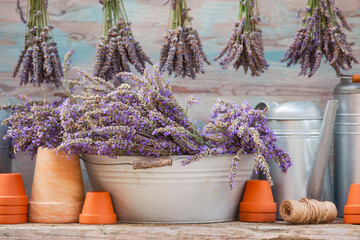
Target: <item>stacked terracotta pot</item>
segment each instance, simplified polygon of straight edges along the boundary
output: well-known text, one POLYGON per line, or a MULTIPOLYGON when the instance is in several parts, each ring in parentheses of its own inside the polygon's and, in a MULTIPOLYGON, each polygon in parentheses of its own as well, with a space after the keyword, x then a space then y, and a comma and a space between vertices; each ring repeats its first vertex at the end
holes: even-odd
POLYGON ((351 184, 349 192, 346 206, 344 208, 344 223, 353 224, 360 224, 360 183, 356 183, 358 184, 351 184))
POLYGON ((17 173, 1 173, 0 176, 0 224, 12 224, 25 223, 27 222, 28 206, 28 196, 26 195, 21 174, 17 173))
POLYGON ((240 212, 239 216, 239 220, 245 222, 276 222, 276 204, 274 201, 270 185, 268 181, 264 180, 249 180, 246 184, 244 193, 242 201, 239 208, 240 212))

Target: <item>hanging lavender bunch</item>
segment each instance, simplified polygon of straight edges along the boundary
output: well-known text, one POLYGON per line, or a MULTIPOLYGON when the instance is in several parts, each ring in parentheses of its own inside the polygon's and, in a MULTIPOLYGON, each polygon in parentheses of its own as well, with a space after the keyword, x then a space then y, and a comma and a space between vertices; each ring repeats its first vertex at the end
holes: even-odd
POLYGON ((93 72, 94 76, 103 78, 103 79, 108 80, 113 79, 118 72, 131 72, 130 68, 130 64, 134 65, 138 72, 143 73, 146 61, 152 65, 150 58, 146 55, 139 43, 134 37, 130 27, 131 24, 128 20, 124 6, 123 0, 105 0, 100 2, 103 6, 102 36, 100 37, 96 47, 96 54, 93 72))
POLYGON ((262 31, 259 26, 260 20, 258 13, 254 15, 254 5, 257 4, 257 0, 240 0, 238 20, 235 23, 231 36, 226 45, 215 59, 215 61, 221 59, 219 63, 223 69, 227 69, 231 63, 237 71, 241 65, 245 72, 250 68, 252 76, 258 76, 266 70, 268 69, 268 65, 264 57, 264 50, 262 36, 262 31))
MULTIPOLYGON (((35 86, 39 86, 44 83, 51 83, 58 87, 61 85, 61 80, 63 77, 63 72, 57 48, 57 44, 53 39, 49 32, 54 28, 49 25, 49 19, 47 13, 47 0, 28 0, 28 7, 25 38, 24 44, 24 48, 21 52, 17 63, 13 72, 14 79, 20 69, 21 64, 23 65, 20 76, 20 85, 24 85, 29 83, 35 86)), ((19 2, 17 2, 17 7, 22 21, 25 21, 19 2)))
POLYGON ((358 63, 357 59, 354 55, 351 46, 347 41, 346 36, 343 32, 338 21, 339 19, 343 27, 350 31, 351 30, 344 16, 341 12, 335 5, 335 0, 308 0, 308 4, 305 8, 305 15, 302 21, 302 25, 298 30, 293 42, 289 47, 281 61, 288 61, 287 66, 294 65, 300 62, 301 66, 301 71, 299 75, 306 75, 309 77, 313 76, 320 66, 322 57, 325 56, 325 58, 334 69, 338 75, 341 75, 340 68, 347 70, 352 69, 352 62, 358 63))
POLYGON ((210 65, 210 63, 203 50, 202 44, 197 30, 191 26, 191 19, 189 15, 190 8, 187 7, 186 0, 171 0, 170 7, 170 17, 171 21, 169 24, 171 27, 168 32, 164 37, 166 42, 162 45, 160 61, 160 72, 168 71, 169 75, 174 72, 175 77, 181 76, 184 77, 186 76, 195 79, 197 73, 205 73, 203 65, 203 61, 210 65))
POLYGON ((234 188, 236 170, 239 163, 239 158, 241 154, 247 154, 254 153, 255 170, 261 170, 266 176, 272 185, 268 161, 274 158, 283 173, 286 173, 288 168, 293 164, 286 152, 275 145, 277 139, 273 131, 266 126, 266 118, 264 114, 264 110, 253 110, 246 101, 240 106, 228 100, 223 100, 219 99, 215 104, 212 111, 210 122, 203 128, 203 136, 205 140, 210 142, 218 154, 225 153, 229 153, 236 154, 232 161, 230 177, 230 188, 234 188))

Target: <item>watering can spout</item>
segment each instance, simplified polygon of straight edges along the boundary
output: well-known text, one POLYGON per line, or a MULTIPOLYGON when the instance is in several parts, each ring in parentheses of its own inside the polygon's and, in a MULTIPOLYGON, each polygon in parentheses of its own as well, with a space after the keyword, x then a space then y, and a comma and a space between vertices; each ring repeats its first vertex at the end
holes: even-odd
POLYGON ((323 120, 320 131, 318 146, 314 156, 311 175, 308 185, 307 197, 312 199, 321 200, 323 186, 325 174, 325 170, 327 165, 331 143, 333 137, 333 133, 335 121, 336 113, 338 106, 338 101, 334 99, 328 101, 325 111, 323 120))

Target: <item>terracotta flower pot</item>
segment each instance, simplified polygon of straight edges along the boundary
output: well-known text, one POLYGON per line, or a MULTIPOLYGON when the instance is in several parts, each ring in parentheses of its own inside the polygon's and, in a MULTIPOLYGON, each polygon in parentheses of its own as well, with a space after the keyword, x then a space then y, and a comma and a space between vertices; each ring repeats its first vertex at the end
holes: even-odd
POLYGON ((28 197, 25 192, 25 189, 23 183, 22 177, 20 173, 1 173, 0 176, 0 206, 7 205, 28 205, 28 197))
POLYGON ((65 223, 78 222, 78 218, 83 204, 84 196, 84 192, 79 157, 75 155, 68 156, 62 152, 57 153, 52 149, 39 148, 37 155, 34 174, 29 212, 29 222, 46 223, 65 223))
POLYGON ((347 204, 344 208, 344 223, 355 224, 360 224, 360 183, 356 183, 358 184, 351 184, 347 200, 347 204))
POLYGON ((22 214, 20 215, 0 215, 0 224, 15 224, 26 223, 28 218, 27 214, 22 214))
POLYGON ((86 196, 82 212, 79 217, 79 223, 88 224, 115 224, 117 221, 117 217, 114 211, 113 206, 109 192, 104 192, 98 191, 100 192, 88 192, 86 196))
POLYGON ((239 218, 240 221, 251 222, 272 222, 276 221, 276 204, 274 201, 270 185, 268 181, 264 180, 250 180, 246 182, 245 190, 243 196, 242 202, 240 203, 239 210, 240 211, 239 218))
POLYGON ((17 206, 1 206, 0 204, 0 215, 19 215, 26 214, 27 216, 28 211, 28 207, 27 205, 17 206))

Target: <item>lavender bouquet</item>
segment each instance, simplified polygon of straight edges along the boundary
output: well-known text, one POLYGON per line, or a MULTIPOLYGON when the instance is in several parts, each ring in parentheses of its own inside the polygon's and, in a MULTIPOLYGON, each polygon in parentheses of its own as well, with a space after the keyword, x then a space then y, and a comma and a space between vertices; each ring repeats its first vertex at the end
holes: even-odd
MULTIPOLYGON (((160 72, 168 71, 169 75, 174 72, 175 76, 190 77, 194 80, 197 73, 205 73, 203 65, 203 61, 210 65, 210 63, 203 50, 202 44, 197 30, 191 25, 191 18, 189 14, 190 9, 187 5, 186 0, 170 0, 170 6, 169 29, 167 34, 164 36, 165 42, 162 46, 160 60, 160 72)), ((168 0, 165 4, 169 2, 168 0)))
POLYGON ((23 65, 20 77, 20 85, 24 85, 30 83, 35 86, 39 86, 44 83, 51 83, 58 87, 61 85, 61 80, 63 76, 63 72, 57 48, 57 44, 53 39, 49 32, 54 28, 49 23, 49 18, 47 14, 47 0, 28 0, 28 10, 26 20, 25 20, 22 9, 21 9, 19 0, 17 0, 17 6, 21 19, 26 25, 26 30, 24 43, 24 47, 20 54, 18 61, 13 72, 13 77, 15 78, 20 68, 21 64, 23 65))
POLYGON ((264 110, 253 110, 246 101, 240 106, 228 100, 223 100, 219 99, 214 105, 209 123, 203 128, 203 136, 205 140, 211 143, 214 151, 219 154, 224 153, 231 153, 236 155, 233 159, 229 178, 230 180, 230 188, 234 188, 236 170, 239 163, 239 155, 253 153, 255 154, 254 160, 255 162, 254 167, 257 172, 259 170, 266 175, 267 179, 272 183, 268 161, 272 159, 276 161, 283 173, 286 173, 288 168, 292 165, 289 155, 283 150, 275 145, 277 139, 273 132, 266 124, 266 118, 264 114, 264 110))
POLYGON ((215 59, 215 61, 221 59, 220 64, 226 70, 231 63, 237 71, 241 65, 242 66, 246 74, 249 68, 252 76, 258 76, 268 68, 268 65, 264 57, 264 50, 262 38, 262 32, 259 27, 260 19, 257 14, 255 15, 254 7, 257 6, 257 0, 240 0, 239 11, 238 17, 234 25, 233 31, 226 45, 215 59))
POLYGON ((14 154, 20 151, 24 151, 33 158, 35 155, 39 147, 50 148, 57 148, 63 139, 61 138, 63 130, 60 124, 60 116, 58 107, 62 101, 55 101, 50 103, 45 100, 33 100, 27 97, 21 99, 25 102, 22 105, 5 107, 4 109, 12 113, 9 118, 5 119, 2 123, 2 125, 9 125, 11 126, 4 138, 12 138, 12 149, 11 153, 14 154))
POLYGON ((125 71, 126 72, 131 72, 129 64, 133 64, 138 72, 143 73, 146 62, 152 64, 150 59, 143 50, 138 41, 135 41, 133 34, 130 27, 131 24, 128 19, 126 13, 123 2, 123 0, 100 0, 100 3, 103 4, 103 12, 102 33, 97 44, 95 63, 93 71, 94 76, 103 78, 103 79, 108 80, 113 79, 117 73, 125 71))
MULTIPOLYGON (((144 155, 148 156, 177 155, 192 155, 181 162, 184 166, 212 154, 225 153, 236 153, 231 168, 230 187, 234 186, 234 178, 240 154, 255 153, 255 167, 265 173, 271 182, 269 166, 267 162, 271 159, 275 159, 284 173, 292 164, 287 154, 275 145, 276 139, 273 132, 266 125, 266 118, 261 110, 252 110, 246 102, 240 107, 229 101, 219 100, 214 107, 211 120, 201 133, 187 115, 187 111, 182 108, 176 100, 171 90, 169 83, 162 79, 159 71, 156 66, 151 74, 146 68, 142 79, 131 73, 120 73, 119 75, 135 83, 136 87, 125 84, 116 87, 111 83, 97 77, 92 76, 86 72, 78 69, 83 77, 75 82, 83 86, 83 93, 74 96, 76 101, 67 100, 59 107, 61 125, 64 130, 64 138, 57 150, 63 150, 69 154, 82 153, 105 155, 113 157, 120 155, 144 155)), ((198 103, 198 99, 192 96, 187 99, 188 108, 198 103)))
POLYGON ((306 75, 309 77, 313 76, 320 66, 323 55, 325 58, 334 69, 338 75, 341 75, 340 68, 347 70, 352 69, 352 63, 358 63, 357 59, 354 55, 351 46, 347 41, 346 36, 343 32, 338 21, 339 19, 343 27, 350 31, 351 29, 342 13, 335 5, 335 0, 308 0, 308 4, 305 8, 305 15, 302 20, 302 25, 298 30, 293 42, 286 52, 282 61, 288 61, 287 66, 294 65, 300 62, 301 66, 301 71, 299 75, 306 75))
POLYGON ((189 119, 184 109, 179 106, 172 93, 169 83, 165 83, 161 78, 157 68, 150 74, 146 68, 142 79, 130 73, 120 73, 119 75, 139 85, 138 87, 131 87, 128 83, 116 87, 111 83, 80 70, 83 77, 75 83, 83 85, 83 91, 81 95, 75 95, 76 102, 66 101, 60 108, 60 116, 61 124, 64 129, 64 140, 58 149, 65 150, 68 154, 77 153, 85 153, 114 156, 121 155, 141 155, 154 156, 178 154, 198 154, 200 149, 208 145, 201 136, 196 127, 189 119))

